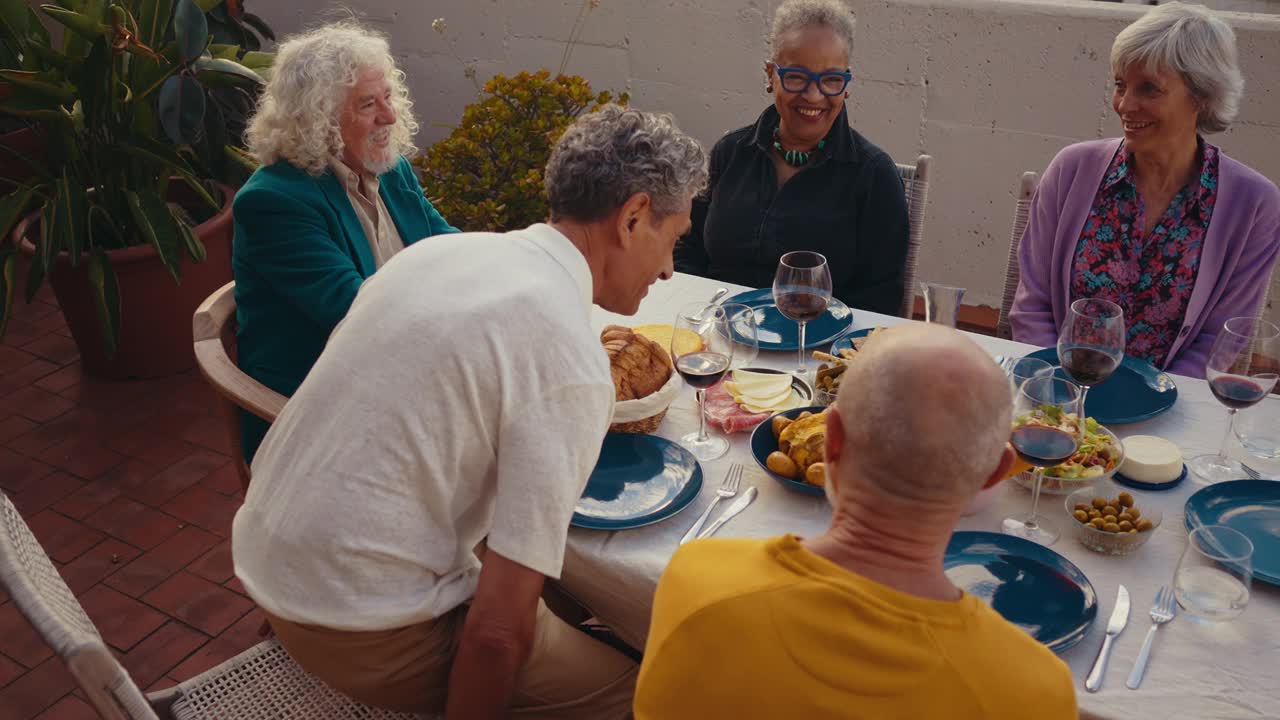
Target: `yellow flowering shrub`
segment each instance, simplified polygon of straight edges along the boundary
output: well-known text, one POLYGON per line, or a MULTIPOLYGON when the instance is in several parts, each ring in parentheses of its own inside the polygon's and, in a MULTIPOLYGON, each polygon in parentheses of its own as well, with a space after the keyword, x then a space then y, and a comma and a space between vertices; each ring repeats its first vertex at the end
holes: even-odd
POLYGON ((612 101, 625 105, 629 99, 626 92, 614 99, 610 92, 594 93, 586 80, 577 75, 552 75, 546 69, 533 73, 523 72, 513 77, 496 75, 485 84, 480 100, 466 107, 461 122, 450 135, 413 160, 428 198, 451 224, 465 231, 509 231, 547 220, 548 213, 542 174, 551 151, 565 129, 583 112, 588 112, 612 101))

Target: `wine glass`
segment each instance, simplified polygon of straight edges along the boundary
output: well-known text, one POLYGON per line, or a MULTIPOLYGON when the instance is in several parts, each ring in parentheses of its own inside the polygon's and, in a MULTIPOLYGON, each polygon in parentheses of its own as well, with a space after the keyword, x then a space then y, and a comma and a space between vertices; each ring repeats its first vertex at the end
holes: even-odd
POLYGON ((1126 340, 1126 328, 1122 309, 1117 304, 1103 299, 1084 298, 1072 302, 1060 332, 1057 343, 1059 359, 1068 376, 1081 387, 1079 403, 1080 433, 1084 433, 1085 402, 1089 389, 1103 382, 1111 376, 1123 359, 1126 340))
POLYGON ((1214 342, 1206 366, 1206 376, 1212 394, 1228 409, 1229 420, 1217 455, 1206 454, 1192 458, 1187 464, 1198 483, 1209 484, 1239 478, 1244 471, 1240 464, 1227 456, 1227 444, 1232 432, 1237 411, 1254 405, 1264 399, 1280 378, 1280 328, 1268 321, 1253 317, 1238 317, 1227 320, 1214 342))
POLYGON ((1003 532, 1030 540, 1047 546, 1055 543, 1060 534, 1045 517, 1037 514, 1044 469, 1059 464, 1072 456, 1078 448, 1080 438, 1072 426, 1070 413, 1079 403, 1080 390, 1075 384, 1051 374, 1028 378, 1021 386, 1014 400, 1015 415, 1011 443, 1021 458, 1035 467, 1031 513, 1020 517, 1007 517, 1002 524, 1003 532))
POLYGON ((1206 621, 1224 621, 1233 619, 1244 611, 1249 599, 1252 574, 1252 559, 1254 548, 1248 537, 1233 529, 1222 525, 1208 525, 1195 528, 1188 534, 1188 542, 1175 571, 1174 594, 1179 605, 1189 614, 1206 621))
POLYGON ((716 459, 727 453, 730 443, 723 437, 714 437, 708 434, 704 405, 705 389, 718 383, 731 366, 736 346, 730 331, 727 312, 724 307, 701 302, 684 306, 678 313, 674 325, 671 354, 676 369, 688 385, 697 390, 699 430, 684 436, 680 441, 698 460, 704 462, 716 459), (689 332, 696 334, 701 340, 700 344, 680 342, 678 338, 689 332))
POLYGON ((1010 379, 1012 391, 1015 397, 1019 389, 1026 380, 1035 377, 1051 375, 1054 370, 1054 366, 1042 359, 1031 357, 1024 357, 1016 360, 1009 366, 1008 375, 1010 379))
POLYGON ((805 354, 805 333, 806 323, 821 316, 826 309, 832 294, 832 280, 826 258, 821 254, 809 251, 792 251, 781 256, 773 284, 773 296, 775 304, 781 314, 798 323, 799 331, 798 362, 797 374, 803 376, 808 372, 805 354))
POLYGON ((732 368, 750 367, 758 357, 759 351, 758 329, 756 311, 753 307, 738 303, 725 303, 721 305, 725 311, 731 336, 736 346, 732 358, 732 368))

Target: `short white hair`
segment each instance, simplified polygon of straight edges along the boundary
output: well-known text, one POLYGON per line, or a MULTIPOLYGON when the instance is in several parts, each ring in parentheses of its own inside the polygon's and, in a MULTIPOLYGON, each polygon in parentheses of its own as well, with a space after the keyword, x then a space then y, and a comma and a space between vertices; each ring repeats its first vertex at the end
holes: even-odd
POLYGON ((776 62, 781 51, 785 36, 791 32, 813 27, 826 27, 833 31, 844 43, 848 59, 852 57, 855 28, 855 20, 851 9, 839 0, 787 0, 775 11, 770 39, 771 59, 776 62))
POLYGON ((1151 70, 1173 70, 1180 74, 1192 94, 1201 100, 1202 108, 1197 123, 1198 131, 1209 133, 1222 132, 1228 128, 1237 115, 1245 81, 1239 69, 1235 34, 1231 26, 1212 11, 1200 5, 1174 2, 1155 7, 1119 33, 1114 42, 1111 53, 1111 66, 1115 73, 1136 65, 1151 70))
POLYGON ((411 140, 419 127, 413 115, 404 73, 397 68, 386 38, 351 21, 343 21, 314 29, 288 39, 279 46, 270 79, 260 97, 256 111, 246 130, 246 142, 249 151, 260 164, 269 165, 283 159, 313 175, 324 174, 331 156, 341 157, 344 147, 339 122, 350 91, 364 74, 372 70, 383 72, 391 90, 391 104, 398 118, 390 133, 391 146, 396 154, 411 156, 417 151, 411 140))

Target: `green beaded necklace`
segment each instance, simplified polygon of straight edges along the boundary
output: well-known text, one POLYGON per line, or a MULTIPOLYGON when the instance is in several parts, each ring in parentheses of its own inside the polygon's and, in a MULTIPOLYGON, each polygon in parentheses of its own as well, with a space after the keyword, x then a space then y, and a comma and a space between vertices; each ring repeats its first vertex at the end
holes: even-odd
POLYGON ((825 139, 820 140, 814 151, 792 150, 785 150, 780 141, 780 128, 776 126, 773 132, 774 143, 774 147, 783 157, 785 162, 792 166, 799 167, 807 164, 815 152, 820 151, 824 148, 825 143, 825 139))

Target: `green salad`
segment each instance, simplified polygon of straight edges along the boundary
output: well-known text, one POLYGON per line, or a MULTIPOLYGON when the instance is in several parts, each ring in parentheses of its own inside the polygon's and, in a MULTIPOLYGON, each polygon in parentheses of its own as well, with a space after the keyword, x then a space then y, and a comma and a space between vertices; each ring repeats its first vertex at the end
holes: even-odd
MULTIPOLYGON (((1067 479, 1083 479, 1099 477, 1113 470, 1119 461, 1120 455, 1113 437, 1091 416, 1085 419, 1084 438, 1074 454, 1065 462, 1045 469, 1044 476, 1067 479)), ((1044 405, 1037 408, 1038 413, 1019 416, 1016 422, 1018 426, 1029 424, 1053 427, 1079 436, 1079 422, 1076 414, 1066 412, 1059 406, 1044 405)))

